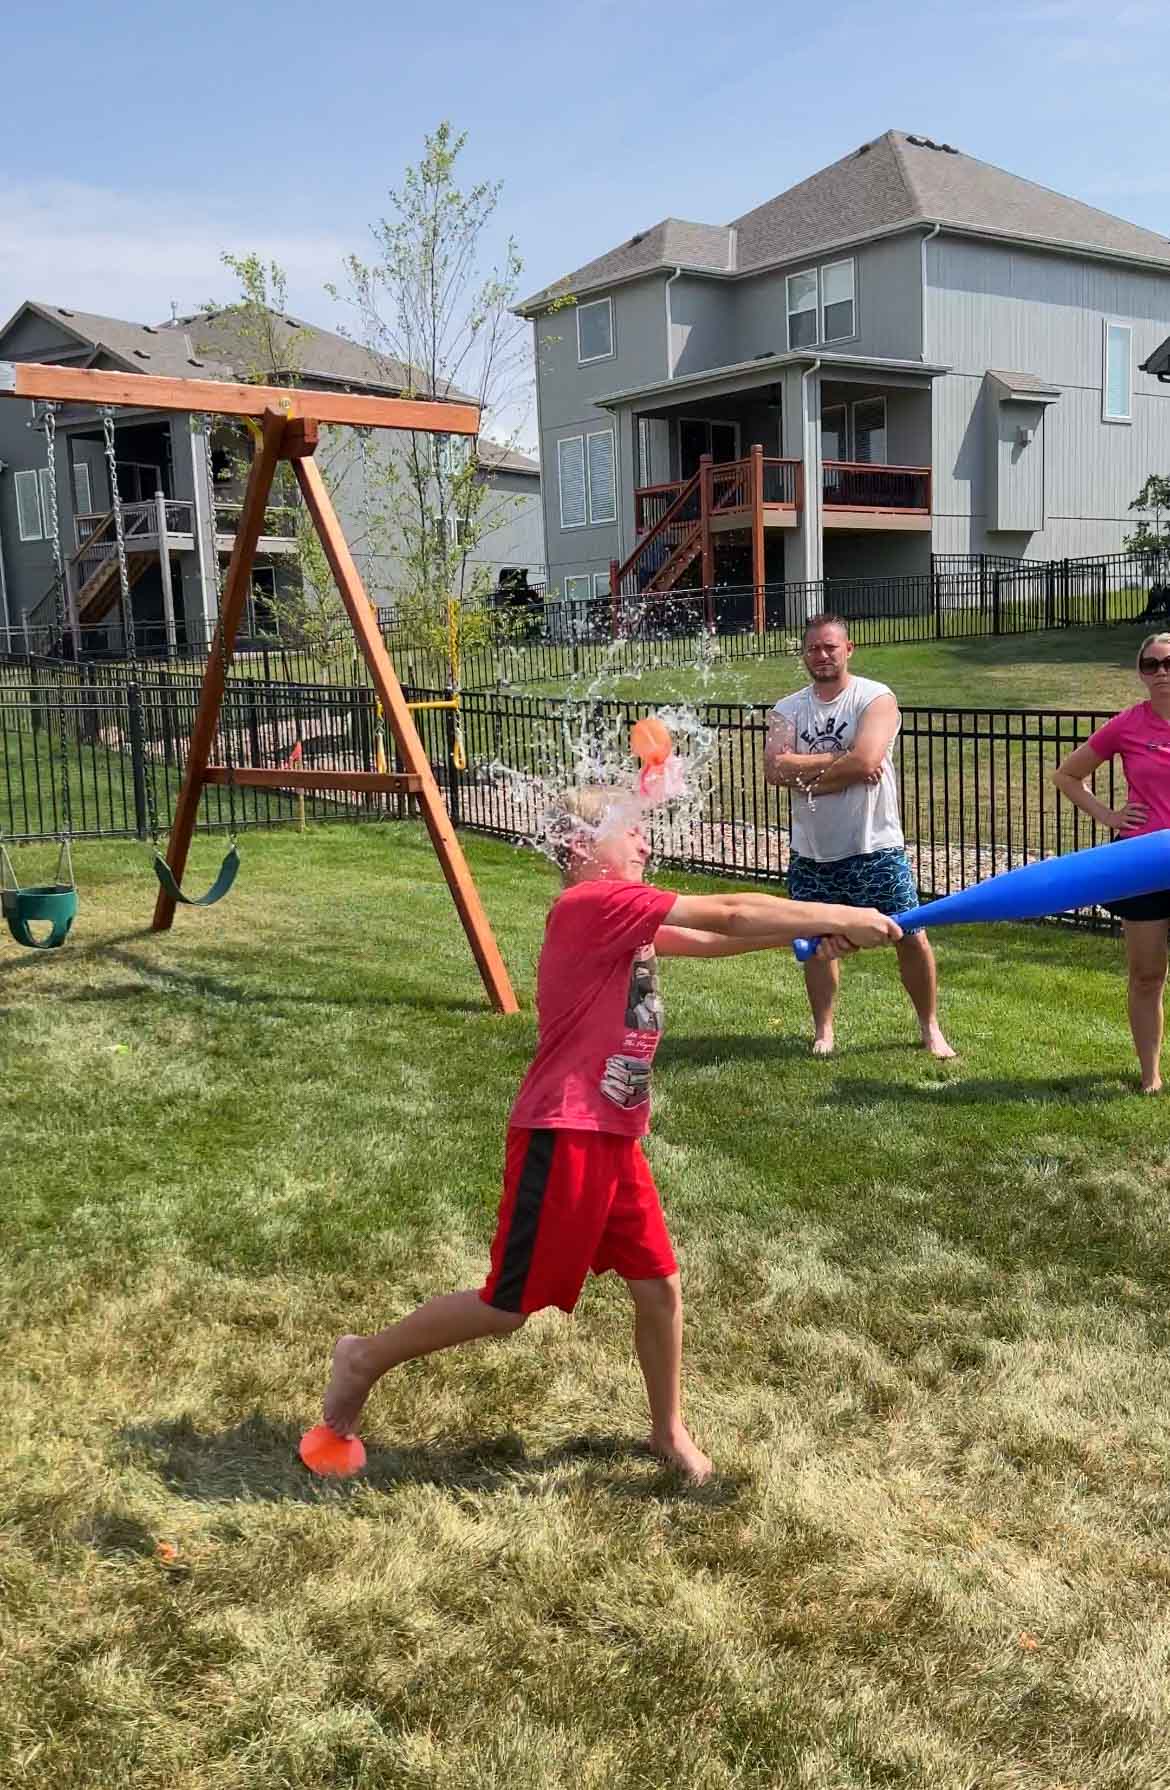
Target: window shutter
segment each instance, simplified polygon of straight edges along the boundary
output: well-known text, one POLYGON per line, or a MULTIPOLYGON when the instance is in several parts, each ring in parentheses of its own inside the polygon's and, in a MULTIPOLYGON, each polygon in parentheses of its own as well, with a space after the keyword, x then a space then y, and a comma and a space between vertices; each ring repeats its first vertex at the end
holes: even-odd
POLYGON ((19 471, 14 476, 17 507, 19 537, 23 541, 35 541, 43 538, 39 484, 37 471, 19 471))
POLYGON ((75 462, 72 469, 75 510, 79 515, 92 512, 92 492, 89 466, 84 462, 75 462))
POLYGON ((586 509, 585 462, 583 437, 577 436, 559 441, 557 445, 561 527, 566 528, 582 526, 587 522, 586 509))
POLYGON ((614 468, 614 438, 612 430, 588 436, 589 515, 592 523, 613 522, 616 518, 616 498, 614 468))

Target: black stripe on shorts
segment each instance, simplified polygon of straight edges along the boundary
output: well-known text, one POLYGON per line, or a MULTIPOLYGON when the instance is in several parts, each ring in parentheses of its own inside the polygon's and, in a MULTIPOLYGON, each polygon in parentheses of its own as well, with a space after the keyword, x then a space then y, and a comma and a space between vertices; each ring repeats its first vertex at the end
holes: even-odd
POLYGON ((557 1135, 556 1131, 536 1129, 532 1132, 517 1186, 516 1196, 499 1275, 490 1302, 497 1309, 519 1313, 533 1256, 545 1192, 549 1181, 557 1135))

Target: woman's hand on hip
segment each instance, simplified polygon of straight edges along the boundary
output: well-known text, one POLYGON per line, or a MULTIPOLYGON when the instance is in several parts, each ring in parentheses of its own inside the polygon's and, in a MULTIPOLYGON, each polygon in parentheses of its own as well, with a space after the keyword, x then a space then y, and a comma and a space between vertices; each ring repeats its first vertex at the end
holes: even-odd
POLYGON ((1112 810, 1107 824, 1115 831, 1124 832, 1136 831, 1145 825, 1149 818, 1149 811, 1144 805, 1128 800, 1123 809, 1112 810))

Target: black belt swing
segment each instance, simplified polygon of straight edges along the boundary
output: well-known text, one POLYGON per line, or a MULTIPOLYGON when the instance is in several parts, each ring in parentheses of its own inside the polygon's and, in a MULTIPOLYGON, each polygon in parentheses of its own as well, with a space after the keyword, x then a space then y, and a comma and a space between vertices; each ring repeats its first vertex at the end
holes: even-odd
MULTIPOLYGON (((57 865, 52 884, 21 886, 4 841, 0 836, 0 912, 14 941, 26 949, 53 950, 64 945, 80 906, 71 859, 72 816, 69 765, 69 738, 63 689, 58 700, 60 775, 63 824, 57 865), (36 935, 32 930, 32 925, 48 924, 48 934, 36 935)), ((50 403, 42 414, 47 444, 47 485, 51 544, 54 564, 57 626, 63 645, 66 626, 65 579, 58 506, 55 447, 56 409, 50 403)))
MULTIPOLYGON (((155 877, 166 894, 179 905, 203 908, 214 906, 230 892, 241 866, 236 836, 234 769, 229 727, 224 726, 224 739, 229 809, 229 848, 210 888, 199 897, 185 894, 162 853, 152 777, 148 775, 144 779, 155 877)), ((103 408, 105 450, 109 471, 117 553, 124 637, 133 676, 137 682, 138 658, 126 551, 122 503, 118 486, 113 407, 103 408)), ((212 418, 203 417, 204 463, 211 517, 213 567, 218 622, 222 613, 222 583, 219 566, 211 444, 212 418)), ((227 656, 222 627, 217 626, 225 691, 227 682, 227 656)))

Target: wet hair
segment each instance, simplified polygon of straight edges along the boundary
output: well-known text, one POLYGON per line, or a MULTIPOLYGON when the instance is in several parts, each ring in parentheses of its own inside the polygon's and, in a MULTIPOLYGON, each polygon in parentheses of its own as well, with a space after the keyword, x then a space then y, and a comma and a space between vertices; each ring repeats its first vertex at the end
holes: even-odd
POLYGON ((1138 648, 1136 662, 1140 670, 1140 662, 1150 646, 1156 644, 1162 646, 1170 647, 1170 632, 1163 631, 1147 635, 1138 648))
POLYGON ((604 785, 581 785, 567 788, 559 792, 547 813, 547 833, 556 863, 563 873, 568 871, 580 855, 583 844, 597 839, 607 818, 612 816, 624 793, 619 787, 604 785))
POLYGON ((844 634, 847 641, 849 640, 849 627, 845 618, 837 613, 825 612, 814 615, 806 620, 802 635, 802 645, 806 643, 811 632, 822 627, 833 626, 840 628, 844 634))

